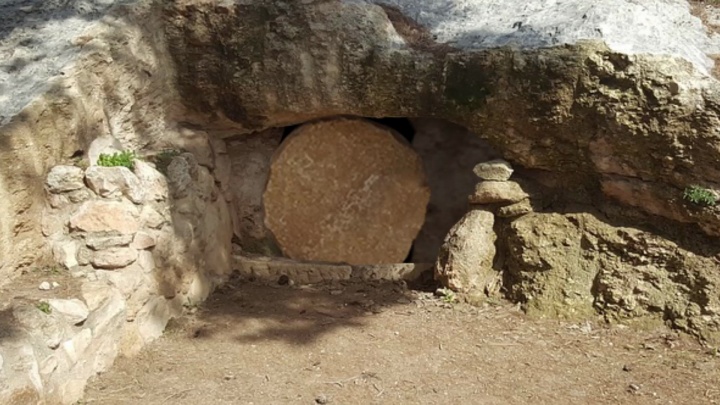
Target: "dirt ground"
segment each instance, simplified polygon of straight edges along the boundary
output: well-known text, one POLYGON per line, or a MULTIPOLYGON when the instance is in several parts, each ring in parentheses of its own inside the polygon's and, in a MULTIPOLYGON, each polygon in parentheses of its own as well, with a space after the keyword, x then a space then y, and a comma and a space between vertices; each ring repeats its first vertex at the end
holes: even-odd
POLYGON ((202 307, 190 309, 195 313, 169 326, 165 336, 149 346, 136 358, 119 358, 113 370, 91 381, 82 404, 443 404, 462 403, 485 404, 707 404, 720 402, 720 357, 691 338, 665 329, 639 332, 628 327, 529 319, 514 307, 503 304, 478 308, 449 302, 428 292, 412 291, 399 284, 339 284, 310 287, 266 286, 236 280, 213 295, 202 307))

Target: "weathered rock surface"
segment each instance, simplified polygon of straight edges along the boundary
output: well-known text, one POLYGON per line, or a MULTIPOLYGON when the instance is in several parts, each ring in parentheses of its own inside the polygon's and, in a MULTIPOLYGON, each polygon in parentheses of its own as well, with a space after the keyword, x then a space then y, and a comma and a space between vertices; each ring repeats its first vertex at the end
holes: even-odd
POLYGON ((51 193, 61 193, 80 189, 86 186, 83 181, 83 170, 74 166, 55 166, 48 174, 46 182, 48 189, 51 193))
MULTIPOLYGON (((465 126, 489 140, 505 157, 523 167, 576 175, 576 186, 616 176, 640 182, 652 192, 642 203, 631 198, 633 194, 606 194, 622 203, 643 208, 679 199, 685 186, 696 183, 720 189, 720 171, 715 167, 720 151, 714 147, 719 141, 720 83, 706 75, 713 62, 700 49, 718 48, 680 1, 666 7, 644 7, 621 0, 613 0, 589 6, 576 0, 561 7, 548 7, 540 1, 513 8, 495 2, 467 2, 459 13, 447 13, 454 2, 394 0, 381 7, 369 1, 326 4, 286 2, 280 8, 261 2, 214 14, 210 8, 202 8, 216 27, 232 27, 237 34, 219 41, 210 35, 187 36, 200 21, 186 16, 188 4, 176 3, 167 24, 173 57, 179 67, 180 88, 186 104, 200 114, 220 112, 248 132, 310 120, 333 113, 363 116, 429 116, 445 118, 465 126), (235 56, 257 43, 272 44, 272 52, 259 52, 250 58, 265 69, 247 69, 253 62, 226 69, 217 69, 228 56, 202 51, 222 46, 235 56), (663 34, 642 29, 628 33, 606 28, 631 17, 668 25, 663 34), (497 14, 521 23, 522 29, 501 27, 479 38, 477 31, 485 32, 487 24, 499 24, 497 14), (681 25, 684 34, 699 39, 691 45, 671 34, 681 25), (250 29, 278 18, 283 22, 269 30, 250 29), (537 17, 529 18, 522 10, 537 10, 537 17), (516 41, 513 49, 494 47, 516 41), (283 41, 288 31, 299 40, 283 41), (191 55, 203 55, 188 65, 191 55), (283 86, 274 85, 283 76, 283 86)), ((678 215, 662 204, 656 215, 673 220, 699 224, 707 234, 720 235, 720 208, 708 209, 699 214, 686 209, 678 215)))
POLYGON ((525 199, 516 203, 498 208, 496 215, 501 218, 510 218, 519 216, 533 211, 533 206, 529 199, 525 199))
MULTIPOLYGON (((520 218, 509 240, 529 240, 525 259, 509 259, 511 296, 542 312, 544 298, 559 290, 545 272, 521 270, 542 267, 544 254, 568 253, 554 245, 566 240, 539 233, 548 244, 532 243, 531 222, 570 233, 571 252, 586 251, 606 266, 598 272, 593 307, 610 317, 664 317, 679 327, 711 338, 717 326, 715 243, 702 243, 695 233, 720 236, 720 208, 700 208, 682 202, 682 192, 690 183, 720 189, 720 118, 720 83, 708 75, 713 63, 707 55, 720 53, 682 0, 655 5, 623 0, 570 1, 554 6, 535 0, 514 8, 503 1, 397 0, 314 2, 288 0, 216 3, 185 0, 160 3, 139 0, 105 19, 73 18, 38 24, 49 44, 47 57, 25 61, 25 69, 0 69, 0 81, 6 84, 0 97, 0 256, 0 285, 20 268, 53 254, 39 227, 45 205, 45 176, 51 167, 85 150, 92 165, 100 152, 152 147, 177 135, 176 121, 200 134, 198 145, 207 145, 201 135, 236 137, 245 133, 339 115, 386 117, 430 116, 454 121, 487 138, 502 155, 526 169, 540 169, 551 175, 572 175, 567 194, 587 187, 598 205, 606 203, 604 196, 653 215, 647 222, 662 229, 683 228, 662 238, 621 227, 604 228, 585 221, 579 226, 557 217, 550 226, 530 213, 520 218), (92 48, 70 40, 86 29, 92 48), (547 283, 548 295, 530 288, 531 280, 547 283), (65 30, 63 21, 76 21, 83 29, 65 30), (586 248, 597 231, 598 247, 586 248), (581 251, 573 246, 580 234, 581 251)), ((86 378, 105 368, 125 345, 129 305, 115 287, 91 292, 93 310, 83 330, 63 337, 68 353, 52 357, 41 337, 16 346, 9 355, 5 342, 0 349, 3 361, 0 403, 72 403, 80 397, 86 378), (84 360, 71 365, 63 359, 82 356, 84 360)), ((199 150, 194 164, 178 168, 177 181, 187 174, 196 184, 174 183, 184 214, 153 207, 161 218, 154 221, 161 235, 174 235, 177 258, 172 267, 149 251, 141 251, 144 272, 154 261, 168 273, 159 277, 174 306, 189 288, 202 297, 206 262, 215 274, 227 274, 230 214, 206 179, 210 169, 220 170, 208 150, 199 150), (208 212, 210 226, 199 221, 208 212)), ((98 202, 88 201, 70 222, 73 232, 137 232, 137 210, 95 210, 115 215, 114 219, 87 213, 98 202)), ((59 208, 94 198, 85 187, 51 196, 50 206, 59 208)), ((574 295, 591 265, 581 265, 580 282, 569 283, 569 305, 587 308, 586 295, 574 295)), ((131 308, 144 308, 146 297, 136 296, 131 308)), ((16 38, 21 26, 1 39, 16 38)), ((554 304, 550 312, 570 313, 554 304)), ((160 237, 154 251, 168 244, 160 237)), ((77 259, 91 251, 81 246, 77 259)), ((146 313, 166 314, 162 307, 146 313)))
POLYGON ((480 163, 473 168, 473 172, 482 180, 491 181, 499 181, 501 182, 509 180, 514 170, 508 162, 504 160, 499 159, 480 163))
POLYGON ((136 232, 139 228, 138 215, 137 209, 129 203, 125 203, 112 201, 89 201, 84 203, 70 220, 70 228, 86 232, 117 232, 125 234, 136 232))
POLYGON ((302 125, 288 137, 273 158, 270 175, 264 195, 265 221, 285 254, 293 259, 314 261, 345 262, 353 264, 398 263, 404 260, 424 220, 429 193, 420 159, 401 136, 386 128, 365 120, 353 119, 337 119, 302 125))
POLYGON ((228 158, 231 164, 230 168, 228 190, 232 197, 231 210, 234 233, 237 237, 245 252, 270 256, 282 254, 264 222, 263 195, 269 174, 272 156, 280 144, 282 132, 275 128, 255 134, 251 134, 227 140, 228 158))
POLYGON ((694 252, 687 246, 634 228, 616 227, 600 220, 596 215, 587 214, 530 213, 511 222, 504 231, 507 238, 501 247, 506 253, 507 290, 513 299, 524 303, 529 313, 574 318, 582 318, 599 311, 610 320, 644 318, 670 321, 675 326, 713 341, 720 340, 720 319, 717 315, 720 302, 716 290, 720 284, 720 264, 715 257, 716 251, 694 252))
POLYGON ((499 273, 493 268, 493 264, 496 252, 495 243, 497 237, 494 230, 494 216, 491 212, 480 209, 475 209, 468 212, 450 231, 442 247, 435 268, 435 279, 452 290, 464 293, 482 293, 492 283, 497 279, 499 273))
POLYGON ((163 201, 167 199, 169 195, 169 185, 166 177, 146 162, 139 160, 135 162, 133 170, 140 182, 144 191, 146 199, 152 201, 163 201))
POLYGON ((89 315, 89 311, 85 303, 78 299, 49 299, 48 303, 52 310, 61 314, 70 324, 75 325, 79 324, 85 321, 89 315))
POLYGON ((142 184, 135 174, 126 167, 112 167, 90 166, 85 173, 85 178, 90 188, 97 194, 102 197, 110 198, 125 195, 133 202, 137 204, 142 203, 145 197, 145 192, 142 184))
POLYGON ((133 234, 127 234, 109 235, 103 234, 91 234, 86 234, 85 241, 87 246, 94 250, 101 250, 115 247, 128 246, 133 240, 133 234))
POLYGON ((138 253, 134 248, 112 248, 96 252, 91 256, 90 263, 97 268, 104 269, 117 269, 125 267, 132 263, 137 259, 138 253))
POLYGON ((528 198, 529 194, 523 190, 521 186, 517 183, 512 181, 483 181, 477 184, 475 191, 469 198, 470 204, 483 204, 506 203, 515 203, 528 198))

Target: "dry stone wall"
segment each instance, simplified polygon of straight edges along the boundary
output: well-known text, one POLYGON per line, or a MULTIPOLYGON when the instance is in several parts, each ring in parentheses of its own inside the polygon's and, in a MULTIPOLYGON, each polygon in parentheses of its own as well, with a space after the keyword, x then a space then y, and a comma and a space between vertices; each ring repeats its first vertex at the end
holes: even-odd
MULTIPOLYGON (((55 261, 81 283, 75 298, 47 299, 47 314, 31 303, 15 305, 11 316, 25 331, 12 339, 4 339, 0 348, 3 366, 0 370, 0 380, 7 382, 0 392, 0 403, 19 403, 20 398, 32 398, 49 403, 72 403, 82 396, 86 380, 96 373, 107 369, 118 354, 130 355, 161 335, 169 319, 182 314, 183 306, 194 305, 204 300, 216 284, 227 278, 232 267, 230 247, 232 228, 226 200, 221 190, 222 186, 213 173, 226 162, 221 147, 216 155, 210 147, 203 151, 206 166, 200 165, 194 154, 177 152, 168 158, 165 175, 154 164, 144 160, 135 160, 133 168, 91 166, 85 169, 75 166, 56 166, 51 169, 45 182, 49 204, 43 215, 43 232, 52 248, 55 261)), ((51 298, 54 290, 50 285, 48 293, 51 298)))

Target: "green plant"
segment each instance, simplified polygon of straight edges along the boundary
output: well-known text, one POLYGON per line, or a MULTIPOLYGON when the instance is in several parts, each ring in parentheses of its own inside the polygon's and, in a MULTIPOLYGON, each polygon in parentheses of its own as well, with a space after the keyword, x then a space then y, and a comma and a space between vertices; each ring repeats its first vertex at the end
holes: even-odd
POLYGON ((451 304, 457 302, 457 297, 455 293, 451 290, 447 288, 441 288, 436 291, 436 295, 440 296, 443 302, 451 304))
POLYGON ((45 302, 39 302, 37 305, 37 309, 38 309, 44 313, 46 314, 50 314, 52 311, 51 307, 50 307, 49 303, 45 302))
POLYGON ((718 198, 716 194, 711 190, 697 185, 691 185, 684 190, 683 197, 686 200, 692 203, 697 205, 709 207, 714 206, 718 203, 718 198))
POLYGON ((136 157, 135 153, 130 151, 123 151, 125 152, 120 152, 110 155, 106 154, 102 154, 99 156, 97 164, 100 166, 111 167, 121 166, 130 169, 134 169, 134 164, 136 157))
POLYGON ((156 155, 153 159, 156 165, 157 170, 167 176, 167 170, 173 158, 178 156, 183 152, 179 150, 168 149, 162 151, 156 155))

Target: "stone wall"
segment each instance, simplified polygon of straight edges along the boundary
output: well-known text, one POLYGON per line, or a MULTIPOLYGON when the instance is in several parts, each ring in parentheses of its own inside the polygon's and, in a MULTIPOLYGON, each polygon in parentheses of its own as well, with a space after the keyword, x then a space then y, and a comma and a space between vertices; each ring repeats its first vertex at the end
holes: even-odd
POLYGON ((184 306, 193 306, 204 300, 216 285, 228 277, 232 268, 231 245, 232 227, 223 184, 214 175, 222 170, 224 150, 218 147, 198 151, 201 157, 188 153, 159 154, 154 157, 163 173, 154 164, 144 160, 136 160, 133 168, 91 166, 85 169, 75 166, 56 166, 50 170, 46 183, 49 205, 43 214, 42 230, 58 264, 81 284, 77 295, 58 299, 51 288, 41 302, 49 303, 48 313, 41 312, 37 302, 14 302, 11 318, 3 326, 18 325, 23 332, 2 340, 0 378, 5 383, 0 393, 0 403, 18 403, 33 398, 50 403, 72 403, 82 396, 86 380, 109 367, 117 355, 131 355, 162 334, 169 319, 181 314, 184 306))

